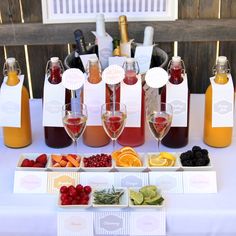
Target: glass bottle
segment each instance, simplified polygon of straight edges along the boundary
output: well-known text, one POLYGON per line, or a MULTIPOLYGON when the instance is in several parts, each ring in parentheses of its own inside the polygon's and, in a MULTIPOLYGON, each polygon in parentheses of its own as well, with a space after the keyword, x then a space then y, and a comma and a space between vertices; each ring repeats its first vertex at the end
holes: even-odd
MULTIPOLYGON (((9 147, 12 148, 21 148, 30 145, 32 142, 31 126, 30 117, 29 96, 28 92, 24 85, 22 86, 21 105, 21 125, 19 128, 15 127, 3 127, 3 132, 4 144, 9 147)), ((3 68, 4 76, 7 76, 7 80, 6 84, 9 86, 15 86, 20 82, 19 77, 21 73, 21 71, 18 63, 15 58, 8 58, 5 63, 3 68)))
POLYGON ((128 28, 127 17, 124 15, 123 15, 119 17, 119 23, 120 39, 120 52, 121 56, 130 57, 131 55, 131 49, 129 39, 128 32, 128 28))
MULTIPOLYGON (((64 128, 65 127, 44 127, 44 132, 45 142, 47 146, 54 148, 62 148, 71 145, 72 141, 71 139, 66 132, 64 128)), ((48 81, 52 84, 56 85, 61 83, 62 78, 63 68, 62 64, 58 57, 53 57, 48 61, 47 65, 46 72, 48 75, 48 81)), ((69 103, 71 95, 69 90, 65 90, 65 94, 66 92, 65 103, 69 103)))
MULTIPOLYGON (((187 91, 188 97, 188 102, 187 100, 188 106, 186 107, 187 111, 187 122, 186 126, 172 126, 167 134, 162 140, 162 144, 168 147, 174 148, 178 148, 186 146, 188 144, 189 130, 189 109, 190 97, 189 90, 187 91)), ((185 68, 183 60, 182 61, 180 56, 176 56, 174 57, 173 57, 168 66, 169 79, 169 83, 173 85, 180 85, 183 81, 183 77, 185 73, 185 68)), ((167 87, 165 86, 164 86, 161 92, 161 102, 166 102, 167 91, 167 87)), ((173 108, 177 108, 178 104, 172 104, 173 108)))
MULTIPOLYGON (((110 142, 110 139, 105 132, 102 126, 103 125, 87 125, 85 130, 83 134, 83 142, 87 145, 93 147, 98 147, 106 145, 110 142)), ((97 59, 90 59, 88 62, 88 82, 95 85, 101 82, 101 70, 99 62, 97 59)), ((103 102, 109 102, 109 92, 107 88, 106 91, 106 101, 103 102)), ((96 94, 88 94, 91 96, 96 96, 96 94)), ((100 114, 101 113, 97 114, 100 119, 100 114)))
MULTIPOLYGON (((210 84, 207 89, 206 91, 205 98, 205 106, 204 127, 204 142, 208 145, 214 147, 225 147, 230 145, 232 141, 232 136, 233 128, 231 127, 212 127, 212 95, 213 97, 212 89, 212 85, 210 84)), ((215 67, 213 67, 213 72, 215 76, 214 81, 216 84, 221 85, 225 85, 228 81, 228 75, 226 74, 230 73, 230 71, 229 64, 227 59, 225 56, 222 56, 218 57, 217 62, 215 67)))
MULTIPOLYGON (((118 139, 118 143, 124 146, 129 146, 133 147, 142 145, 145 141, 145 93, 142 87, 141 94, 141 108, 140 110, 141 114, 140 127, 125 127, 122 133, 118 139)), ((125 74, 124 83, 131 86, 137 83, 137 74, 139 73, 139 69, 138 64, 135 60, 134 58, 127 58, 126 62, 125 62, 123 67, 125 71, 125 74)), ((117 90, 116 100, 120 102, 120 86, 117 90)))

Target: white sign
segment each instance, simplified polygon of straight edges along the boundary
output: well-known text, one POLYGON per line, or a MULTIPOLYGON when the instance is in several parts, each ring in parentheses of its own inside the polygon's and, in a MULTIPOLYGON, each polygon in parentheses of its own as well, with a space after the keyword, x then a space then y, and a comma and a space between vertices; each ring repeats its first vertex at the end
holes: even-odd
POLYGON ((64 87, 70 90, 75 90, 79 89, 83 86, 85 79, 84 73, 80 70, 75 68, 70 68, 65 71, 62 76, 62 83, 64 87))
POLYGON ((7 127, 16 127, 20 128, 21 126, 21 106, 22 88, 24 79, 24 75, 19 76, 19 82, 17 85, 13 86, 8 86, 6 83, 9 77, 5 77, 2 84, 0 91, 0 126, 7 127))
POLYGON ((152 55, 153 49, 153 45, 149 46, 145 46, 139 45, 141 46, 137 46, 135 50, 135 55, 134 57, 138 63, 139 67, 139 72, 140 74, 144 74, 149 70, 151 62, 152 55))
POLYGON ((44 87, 43 104, 43 126, 56 127, 63 127, 62 118, 62 107, 65 103, 65 87, 61 84, 63 83, 55 84, 51 84, 48 80, 48 78, 46 74, 45 77, 44 87))
POLYGON ((155 67, 148 70, 145 76, 145 80, 148 86, 152 88, 160 88, 164 86, 168 81, 168 74, 163 68, 159 67, 155 67))
POLYGON ((114 85, 119 83, 123 80, 125 76, 125 72, 123 68, 117 65, 111 65, 105 69, 102 74, 102 79, 106 84, 110 85, 114 85))
POLYGON ((188 125, 188 88, 187 75, 186 73, 183 77, 183 81, 179 84, 172 84, 172 83, 168 81, 166 85, 166 103, 168 103, 172 105, 173 109, 173 117, 171 125, 171 127, 187 127, 188 125))
POLYGON ((228 82, 225 84, 216 84, 214 80, 215 78, 216 77, 211 77, 210 79, 212 87, 212 127, 233 127, 234 121, 234 88, 231 74, 228 74, 228 82))
POLYGON ((141 76, 137 76, 137 82, 133 85, 128 85, 124 82, 122 81, 120 85, 120 103, 122 103, 126 105, 127 110, 127 114, 126 127, 141 127, 141 115, 142 95, 142 83, 141 76))
POLYGON ((126 60, 126 57, 123 57, 115 56, 113 57, 109 57, 109 66, 112 65, 117 65, 121 67, 123 67, 124 64, 126 60))
POLYGON ((104 82, 102 81, 96 84, 92 84, 86 80, 84 86, 84 93, 83 91, 84 100, 83 100, 87 107, 88 115, 87 125, 94 126, 101 126, 101 108, 102 104, 104 104, 106 100, 106 86, 104 82))

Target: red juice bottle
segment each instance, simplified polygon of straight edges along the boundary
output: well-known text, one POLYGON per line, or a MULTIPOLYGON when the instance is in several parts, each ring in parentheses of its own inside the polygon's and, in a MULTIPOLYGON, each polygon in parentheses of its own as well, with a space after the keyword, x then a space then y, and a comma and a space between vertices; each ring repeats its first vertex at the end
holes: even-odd
MULTIPOLYGON (((187 119, 186 125, 181 124, 181 125, 172 123, 171 127, 169 131, 166 136, 162 139, 161 143, 166 146, 169 147, 174 148, 178 148, 186 146, 188 144, 189 126, 189 109, 190 95, 188 89, 186 85, 187 99, 187 105, 185 109, 187 109, 187 115, 186 119, 187 119)), ((184 81, 183 76, 185 73, 185 67, 183 62, 179 56, 175 56, 177 57, 173 57, 168 66, 169 80, 169 85, 177 92, 181 92, 175 90, 179 90, 177 86, 182 84, 183 86, 183 81, 187 83, 188 82, 184 81)), ((174 116, 182 110, 183 113, 183 106, 181 109, 180 108, 181 107, 183 103, 179 103, 178 98, 175 98, 173 94, 172 96, 172 100, 171 105, 173 106, 174 110, 173 118, 174 120, 174 116), (177 113, 177 109, 179 109, 179 110, 177 113)), ((161 94, 161 102, 166 102, 167 100, 167 93, 170 93, 174 90, 168 90, 167 85, 162 89, 161 94)))
MULTIPOLYGON (((51 127, 47 126, 49 127, 44 127, 44 132, 45 142, 49 147, 56 148, 62 148, 71 145, 72 141, 71 139, 66 132, 64 128, 65 127, 51 127)), ((48 63, 47 67, 49 70, 49 75, 48 81, 52 84, 56 84, 54 85, 61 83, 63 70, 63 67, 58 57, 52 57, 48 63)), ((66 94, 65 103, 69 103, 70 101, 70 94, 69 90, 64 91, 66 94)))
MULTIPOLYGON (((126 125, 122 133, 119 137, 118 139, 118 143, 124 146, 129 146, 133 147, 142 145, 145 141, 145 93, 142 87, 141 88, 141 92, 140 96, 141 102, 140 113, 141 111, 140 118, 140 123, 139 127, 129 127, 126 125)), ((127 85, 131 86, 134 85, 138 82, 137 75, 139 71, 139 68, 137 62, 133 59, 135 58, 127 58, 125 63, 123 67, 125 71, 125 77, 123 82, 127 85)), ((116 101, 120 102, 120 88, 117 89, 116 97, 116 101)), ((127 119, 129 115, 129 109, 127 106, 127 119)))

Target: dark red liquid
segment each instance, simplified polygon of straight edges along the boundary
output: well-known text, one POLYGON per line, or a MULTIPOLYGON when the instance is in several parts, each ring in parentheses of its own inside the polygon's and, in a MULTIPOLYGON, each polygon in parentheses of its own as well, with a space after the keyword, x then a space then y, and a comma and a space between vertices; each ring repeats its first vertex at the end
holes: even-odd
MULTIPOLYGON (((45 142, 47 146, 55 148, 62 148, 71 145, 72 141, 65 130, 64 127, 44 127, 44 130, 45 142)), ((51 76, 50 74, 49 82, 53 84, 57 84, 61 82, 61 71, 59 67, 53 67, 53 69, 51 69, 51 76)), ((69 103, 70 101, 70 93, 67 89, 66 91, 66 103, 69 103)))
MULTIPOLYGON (((120 135, 118 139, 118 143, 124 146, 129 146, 133 147, 142 145, 145 141, 145 93, 143 89, 142 90, 142 94, 141 113, 141 127, 125 127, 121 135, 120 135)), ((136 74, 131 72, 129 73, 126 72, 126 76, 124 80, 125 83, 129 85, 135 84, 137 81, 136 74)), ((116 97, 116 101, 119 102, 120 100, 120 88, 117 89, 116 97)))
MULTIPOLYGON (((174 148, 178 148, 186 146, 188 144, 189 124, 189 108, 190 96, 188 93, 188 104, 187 123, 187 127, 171 127, 169 131, 166 135, 162 140, 161 143, 164 145, 168 147, 174 148)), ((169 81, 174 84, 180 84, 183 80, 183 79, 181 75, 182 70, 179 66, 178 68, 172 68, 170 72, 170 74, 171 76, 169 81)), ((163 87, 162 91, 161 92, 161 102, 166 102, 166 87, 163 87)))

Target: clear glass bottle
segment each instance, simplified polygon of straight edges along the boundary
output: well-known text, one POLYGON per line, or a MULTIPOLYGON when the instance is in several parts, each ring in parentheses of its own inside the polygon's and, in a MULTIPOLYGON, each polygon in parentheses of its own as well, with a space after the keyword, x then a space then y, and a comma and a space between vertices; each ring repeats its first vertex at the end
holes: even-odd
MULTIPOLYGON (((4 144, 9 147, 12 148, 21 148, 29 145, 32 143, 31 124, 30 117, 29 96, 28 92, 24 85, 22 86, 21 105, 21 125, 19 128, 13 127, 3 127, 3 132, 4 144)), ((6 84, 9 86, 15 86, 20 82, 19 77, 21 73, 21 71, 18 63, 15 58, 8 58, 5 63, 3 68, 4 76, 7 76, 7 80, 6 84)))
MULTIPOLYGON (((204 142, 208 145, 214 147, 225 147, 230 145, 232 141, 232 137, 233 129, 232 127, 212 127, 212 85, 210 84, 206 91, 205 96, 205 106, 204 127, 204 142)), ((217 60, 215 67, 213 67, 213 74, 215 75, 215 79, 214 80, 216 84, 223 85, 227 83, 228 81, 228 75, 226 74, 230 73, 230 71, 229 64, 227 58, 224 56, 220 56, 217 60)))
MULTIPOLYGON (((44 127, 44 132, 45 142, 47 146, 55 148, 62 148, 71 145, 72 141, 71 139, 66 132, 64 128, 65 127, 44 127)), ((48 75, 48 81, 52 84, 56 84, 54 85, 61 83, 62 78, 62 74, 64 70, 61 62, 58 57, 52 57, 48 62, 46 68, 46 72, 48 75)), ((65 99, 65 103, 69 103, 71 98, 70 91, 66 89, 65 91, 66 95, 65 99)))

